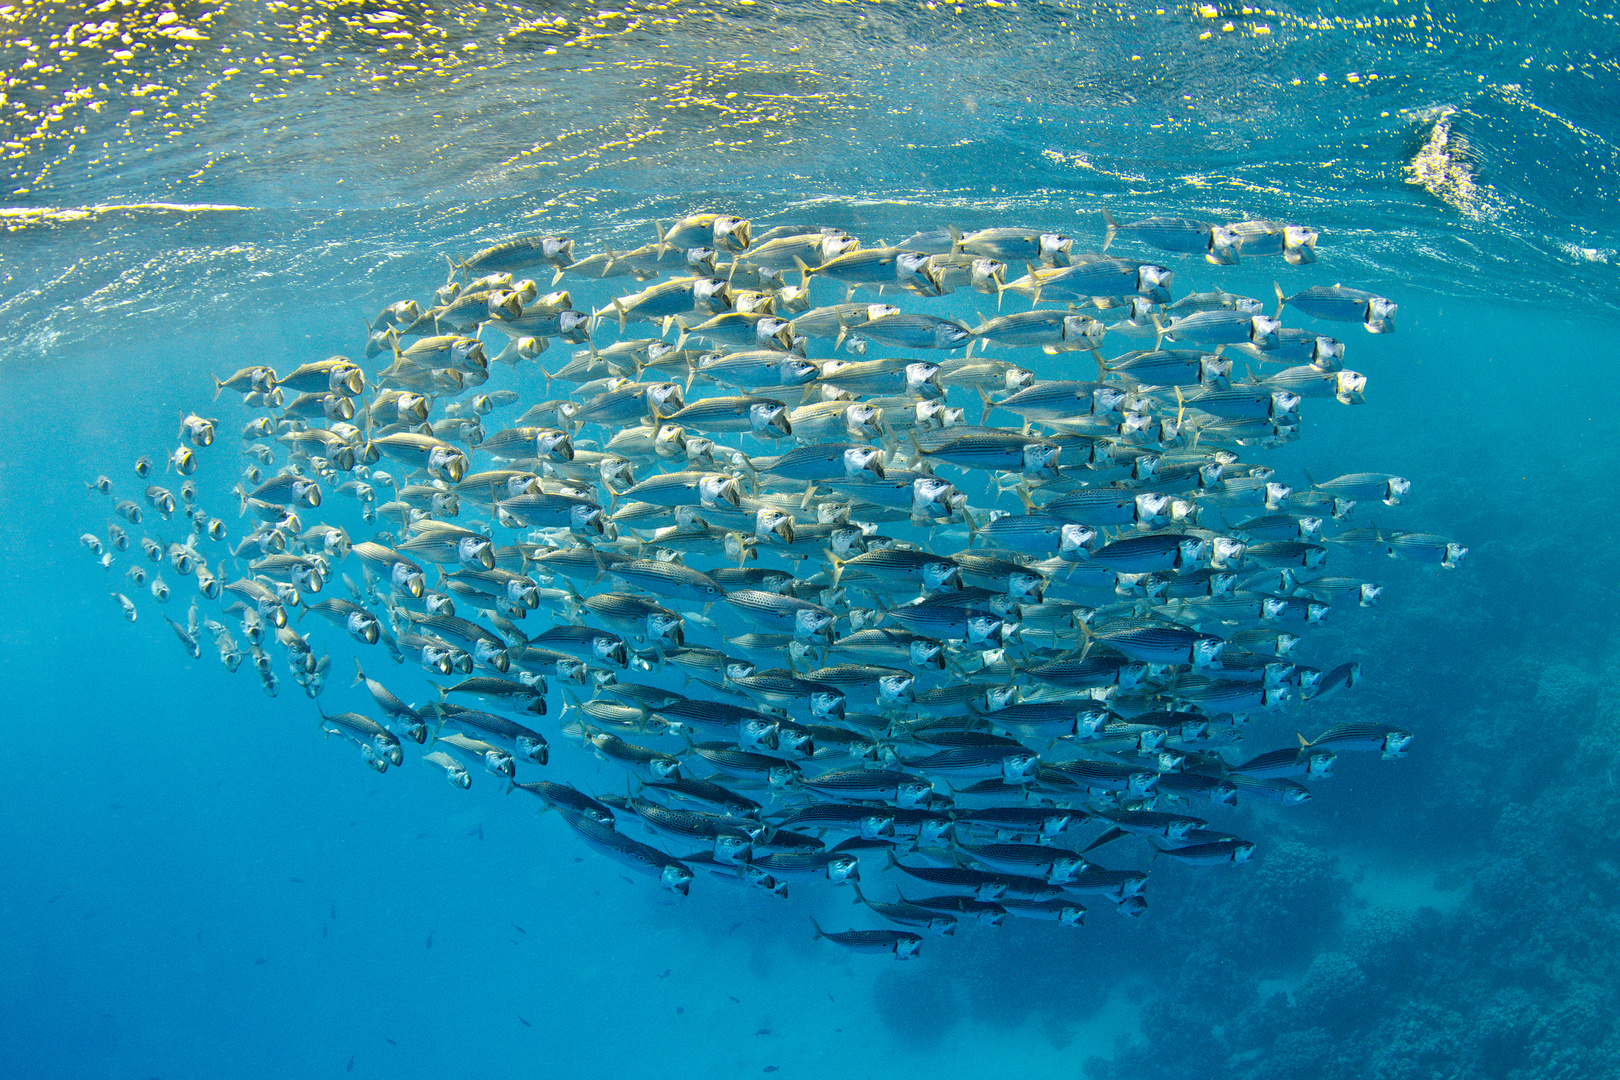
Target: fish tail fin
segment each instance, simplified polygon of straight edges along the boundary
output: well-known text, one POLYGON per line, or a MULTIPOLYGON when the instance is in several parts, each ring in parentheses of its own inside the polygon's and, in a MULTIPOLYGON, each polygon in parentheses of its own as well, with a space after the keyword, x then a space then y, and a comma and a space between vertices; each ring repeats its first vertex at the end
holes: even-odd
POLYGON ((1284 291, 1278 282, 1274 280, 1273 285, 1275 294, 1278 302, 1274 318, 1280 318, 1286 301, 1284 291))
POLYGON ((356 686, 361 684, 366 681, 361 662, 356 656, 355 663, 357 674, 351 685, 356 686))
POLYGON ((919 464, 926 455, 926 453, 920 443, 915 428, 908 429, 908 439, 912 445, 916 453, 919 464))
POLYGON ((1125 831, 1117 827, 1112 827, 1103 833, 1089 845, 1080 852, 1083 855, 1126 835, 1125 831))
POLYGON ((1100 251, 1105 254, 1117 235, 1117 226, 1109 210, 1105 208, 1101 211, 1105 222, 1105 236, 1100 251))
POLYGON ((988 517, 983 523, 970 512, 966 516, 966 524, 969 535, 969 548, 973 547, 979 540, 981 530, 988 522, 988 517))
POLYGON ((428 746, 434 745, 440 738, 440 733, 449 716, 436 702, 430 708, 438 721, 432 727, 430 740, 428 746))
POLYGON ((990 395, 982 386, 976 386, 975 388, 982 403, 982 408, 980 420, 980 426, 985 425, 987 418, 994 408, 995 404, 990 395))
POLYGON ((1009 286, 1003 279, 998 277, 994 279, 997 311, 1001 310, 1004 293, 1008 290, 1009 286))
POLYGON ((223 391, 225 384, 215 376, 211 376, 216 385, 216 389, 212 400, 217 401, 223 391))
MULTIPOLYGON (((628 313, 618 296, 610 299, 610 304, 617 314, 621 333, 623 332, 626 326, 628 313)), ((595 351, 593 346, 591 351, 595 351)))
POLYGON ((435 683, 431 680, 426 680, 431 687, 438 693, 441 701, 445 700, 449 692, 448 688, 435 683))
POLYGON ((653 223, 657 240, 657 254, 660 260, 669 247, 665 239, 667 234, 661 223, 655 220, 653 223))
POLYGON ((367 341, 367 348, 369 353, 372 334, 376 330, 381 328, 368 322, 362 316, 362 322, 367 341))
POLYGON ((952 247, 953 253, 962 250, 964 236, 959 228, 948 223, 945 228, 952 239, 952 247))
POLYGON ((1163 342, 1167 332, 1167 330, 1157 312, 1152 312, 1151 317, 1156 333, 1155 350, 1162 349, 1163 342))
POLYGON ((1075 625, 1080 643, 1080 659, 1084 660, 1096 641, 1095 635, 1086 621, 1082 620, 1075 625))
POLYGON ((1308 485, 1310 489, 1315 490, 1320 486, 1316 483, 1307 470, 1302 469, 1302 472, 1306 479, 1308 485))
POLYGON ((1032 308, 1040 302, 1041 280, 1039 274, 1040 268, 1034 263, 1026 261, 1025 265, 1027 273, 1033 285, 1033 290, 1031 294, 1032 308))
POLYGON ((441 253, 447 263, 449 268, 449 272, 446 280, 446 284, 452 282, 455 278, 457 270, 463 268, 463 264, 458 264, 453 258, 446 253, 441 253))
POLYGON ((813 940, 819 940, 827 936, 813 916, 808 916, 814 929, 814 935, 813 940))
POLYGON ((248 505, 248 495, 244 484, 239 483, 231 490, 238 495, 240 502, 239 517, 245 516, 248 505))
MULTIPOLYGON (((1090 351, 1096 364, 1097 364, 1099 373, 1099 381, 1106 381, 1112 373, 1106 366, 1099 348, 1093 347, 1090 351)), ((1026 421, 1026 428, 1029 426, 1026 421)))

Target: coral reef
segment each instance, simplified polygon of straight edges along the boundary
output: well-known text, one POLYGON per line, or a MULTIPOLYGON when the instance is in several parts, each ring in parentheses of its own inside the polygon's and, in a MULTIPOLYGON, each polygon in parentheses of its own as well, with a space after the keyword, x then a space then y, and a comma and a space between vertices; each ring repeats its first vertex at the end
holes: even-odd
POLYGON ((1454 906, 1385 906, 1374 896, 1356 901, 1330 868, 1306 866, 1302 854, 1279 846, 1257 870, 1267 899, 1236 913, 1216 900, 1180 971, 1165 972, 1144 1009, 1141 1037, 1111 1059, 1088 1062, 1091 1080, 1167 1080, 1188 1075, 1189 1062, 1203 1061, 1199 1075, 1237 1080, 1475 1080, 1571 1080, 1620 1075, 1620 790, 1612 773, 1620 747, 1620 667, 1599 670, 1551 657, 1541 666, 1522 658, 1482 669, 1485 676, 1435 718, 1446 728, 1431 735, 1428 768, 1462 812, 1441 818, 1457 828, 1411 838, 1412 848, 1442 879, 1467 886, 1454 906), (1260 992, 1266 954, 1278 965, 1300 965, 1293 991, 1260 992), (1218 970, 1243 971, 1245 982, 1220 996, 1194 984, 1218 970), (1297 929, 1298 919, 1313 916, 1332 927, 1319 951, 1297 929), (1256 958, 1250 935, 1263 930, 1267 948, 1256 958))

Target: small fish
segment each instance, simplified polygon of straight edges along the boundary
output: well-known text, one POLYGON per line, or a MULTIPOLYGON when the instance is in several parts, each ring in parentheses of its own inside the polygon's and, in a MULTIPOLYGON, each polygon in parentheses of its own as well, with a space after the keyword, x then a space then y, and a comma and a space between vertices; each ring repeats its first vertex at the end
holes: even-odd
POLYGON ((1456 568, 1468 553, 1468 549, 1445 537, 1424 533, 1399 531, 1381 536, 1381 542, 1385 545, 1390 556, 1419 562, 1434 563, 1449 569, 1456 568))
MULTIPOLYGON (((848 884, 872 929, 814 933, 852 950, 914 956, 923 937, 1016 918, 1079 927, 1086 897, 1103 897, 1126 917, 1146 917, 1146 860, 1187 863, 1189 874, 1250 859, 1256 845, 1186 813, 1185 803, 1302 805, 1342 754, 1404 755, 1413 732, 1360 721, 1336 723, 1330 698, 1360 684, 1363 663, 1331 653, 1388 635, 1314 634, 1326 618, 1376 614, 1381 586, 1325 562, 1381 554, 1457 568, 1468 548, 1412 519, 1382 530, 1365 507, 1405 502, 1412 485, 1394 473, 1352 472, 1296 486, 1273 450, 1311 430, 1318 410, 1362 401, 1367 379, 1343 366, 1343 342, 1280 323, 1267 304, 1202 282, 1172 303, 1169 266, 1082 250, 1062 232, 985 220, 972 232, 926 223, 900 244, 868 247, 841 228, 789 223, 759 232, 739 216, 695 209, 634 250, 578 253, 567 236, 518 236, 454 260, 443 287, 389 303, 365 326, 365 362, 311 351, 283 376, 260 364, 213 381, 238 393, 248 414, 232 422, 184 411, 140 460, 138 490, 121 499, 105 475, 86 485, 109 500, 81 525, 80 543, 106 567, 126 550, 125 580, 170 601, 160 569, 197 579, 185 620, 164 619, 194 660, 206 630, 229 673, 250 660, 262 691, 275 698, 287 673, 317 705, 321 729, 380 776, 406 763, 409 740, 431 775, 462 791, 486 773, 581 841, 551 856, 553 870, 605 856, 673 893, 748 885, 776 897, 848 884), (414 707, 355 664, 378 714, 324 711, 330 643, 432 671, 436 693, 414 707), (869 900, 874 854, 942 896, 869 900), (1252 716, 1287 705, 1299 746, 1245 748, 1252 716), (634 288, 591 286, 589 312, 557 280, 634 276, 634 288), (243 529, 202 509, 234 485, 243 529), (1167 346, 1102 357, 1108 333, 1167 346), (561 706, 563 739, 553 747, 531 719, 561 706), (241 463, 218 461, 223 423, 241 432, 241 463), (951 312, 923 313, 915 299, 955 292, 951 312), (1088 861, 1102 847, 1138 868, 1109 871, 1088 861), (1041 350, 1054 364, 997 358, 1002 349, 1041 350), (558 766, 593 792, 539 776, 558 766), (1008 292, 1046 305, 1004 312, 1008 292), (554 292, 520 276, 551 267, 554 292), (181 480, 154 477, 160 453, 181 480), (554 337, 579 347, 544 357, 554 337), (340 578, 346 600, 319 595, 340 578)), ((1194 267, 1278 254, 1294 266, 1314 260, 1315 230, 1266 220, 1223 225, 1171 210, 1109 227, 1102 244, 1145 243, 1194 267)), ((1393 330, 1394 302, 1340 285, 1278 297, 1292 313, 1393 330)), ((767 918, 741 899, 723 937, 767 918)), ((482 812, 454 826, 483 841, 482 812)), ((110 593, 129 620, 136 603, 110 593)))
POLYGON ((1238 250, 1241 255, 1255 257, 1281 255, 1288 264, 1297 266, 1312 263, 1316 260, 1315 248, 1318 238, 1317 230, 1308 227, 1267 220, 1251 220, 1230 224, 1229 229, 1238 239, 1238 250))
POLYGON ((1315 286, 1286 297, 1280 285, 1274 283, 1279 315, 1283 306, 1290 306, 1311 317, 1332 321, 1361 322, 1369 333, 1392 333, 1395 329, 1396 303, 1373 293, 1336 284, 1332 286, 1315 286))
POLYGON ((923 941, 919 935, 904 931, 882 930, 853 930, 838 932, 825 932, 812 916, 811 921, 814 928, 814 940, 826 939, 854 951, 892 954, 897 961, 907 959, 917 954, 923 941))
POLYGON ((1117 235, 1124 233, 1160 250, 1178 253, 1201 254, 1211 263, 1217 265, 1232 265, 1238 262, 1243 236, 1232 228, 1184 218, 1157 216, 1118 226, 1108 211, 1103 210, 1107 231, 1101 250, 1106 252, 1117 235))

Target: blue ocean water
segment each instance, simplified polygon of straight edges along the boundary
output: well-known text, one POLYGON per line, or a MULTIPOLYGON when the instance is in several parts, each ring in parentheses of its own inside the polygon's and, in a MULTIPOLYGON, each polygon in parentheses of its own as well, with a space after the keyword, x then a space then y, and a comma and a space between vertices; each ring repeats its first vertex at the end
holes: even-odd
MULTIPOLYGON (((0 804, 0 1056, 6 1076, 417 1075, 953 1075, 992 1069, 1097 1077, 1595 1077, 1620 1075, 1614 692, 1615 422, 1620 30, 1606 5, 1357 3, 1312 9, 1050 4, 732 3, 571 6, 36 4, 0 7, 7 169, 0 299, 9 452, 0 457, 3 721, 13 756, 0 804), (875 926, 841 889, 796 888, 788 901, 703 881, 682 899, 594 854, 558 819, 481 775, 464 794, 420 766, 377 775, 316 729, 317 713, 287 677, 271 700, 252 676, 183 654, 157 615, 183 616, 186 582, 166 609, 116 581, 74 539, 101 528, 107 507, 81 483, 102 472, 136 498, 135 457, 167 453, 182 411, 209 411, 210 375, 359 351, 359 320, 443 282, 445 259, 519 232, 568 232, 584 251, 650 242, 653 222, 712 207, 755 220, 840 225, 871 243, 934 227, 1032 223, 1100 244, 1102 213, 1299 220, 1322 231, 1315 266, 1251 259, 1229 269, 1166 254, 1178 285, 1250 294, 1341 281, 1399 301, 1395 335, 1342 328, 1348 366, 1369 375, 1366 405, 1306 402, 1306 437, 1266 454, 1293 483, 1366 468, 1410 477, 1413 497, 1370 520, 1456 537, 1471 553, 1456 572, 1369 556, 1330 563, 1384 585, 1380 608, 1340 610, 1311 639, 1313 662, 1356 657, 1365 677, 1310 721, 1398 723, 1417 736, 1404 760, 1345 754, 1305 807, 1243 807, 1221 820, 1261 845, 1242 867, 1153 866, 1148 913, 1131 921, 1097 909, 1079 931, 1017 920, 934 939, 904 965, 812 941, 809 923, 875 926), (105 594, 118 587, 136 597, 142 620, 128 625, 105 594)), ((553 737, 557 775, 605 787, 620 776, 553 737)), ((334 635, 327 709, 370 706, 346 676, 352 652, 334 635)), ((432 695, 421 674, 368 658, 366 667, 411 701, 432 695)), ((1245 746, 1286 745, 1295 715, 1255 720, 1245 746)), ((205 454, 202 501, 234 518, 205 454)), ((926 310, 967 317, 985 298, 959 294, 926 310)), ((224 455, 248 414, 222 399, 224 455)), ((1072 365, 1019 353, 1041 378, 1066 377, 1072 365)), ((505 382, 538 399, 545 381, 522 367, 505 382)), ((593 304, 620 290, 569 284, 593 304)))

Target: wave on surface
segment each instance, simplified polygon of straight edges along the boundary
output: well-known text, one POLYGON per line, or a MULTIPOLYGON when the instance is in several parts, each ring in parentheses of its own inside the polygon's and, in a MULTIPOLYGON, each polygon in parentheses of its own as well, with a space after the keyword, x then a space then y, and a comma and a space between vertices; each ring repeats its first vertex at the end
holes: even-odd
MULTIPOLYGON (((897 200, 942 211, 981 205, 1055 224, 1076 211, 1144 215, 1172 208, 1230 218, 1309 215, 1328 245, 1353 239, 1362 277, 1422 281, 1443 292, 1520 301, 1620 299, 1620 280, 1580 254, 1620 231, 1619 28, 1599 4, 1470 5, 1449 14, 1373 2, 1297 11, 1208 4, 1168 8, 1050 3, 954 5, 707 2, 680 10, 635 2, 613 10, 568 3, 542 13, 516 2, 362 10, 340 3, 258 6, 221 2, 184 15, 156 0, 140 0, 94 18, 63 4, 19 3, 0 13, 0 63, 12 84, 0 132, 16 207, 167 203, 273 207, 251 230, 264 247, 306 251, 311 219, 374 211, 373 236, 487 239, 484 222, 541 219, 575 229, 587 217, 610 232, 713 204, 759 219, 812 199, 858 206, 897 200)), ((12 280, 49 280, 85 253, 62 250, 12 280)), ((118 235, 117 247, 146 258, 162 237, 118 235)), ((365 274, 363 267, 326 268, 341 279, 365 274)), ((104 255, 114 233, 91 240, 104 255)))

